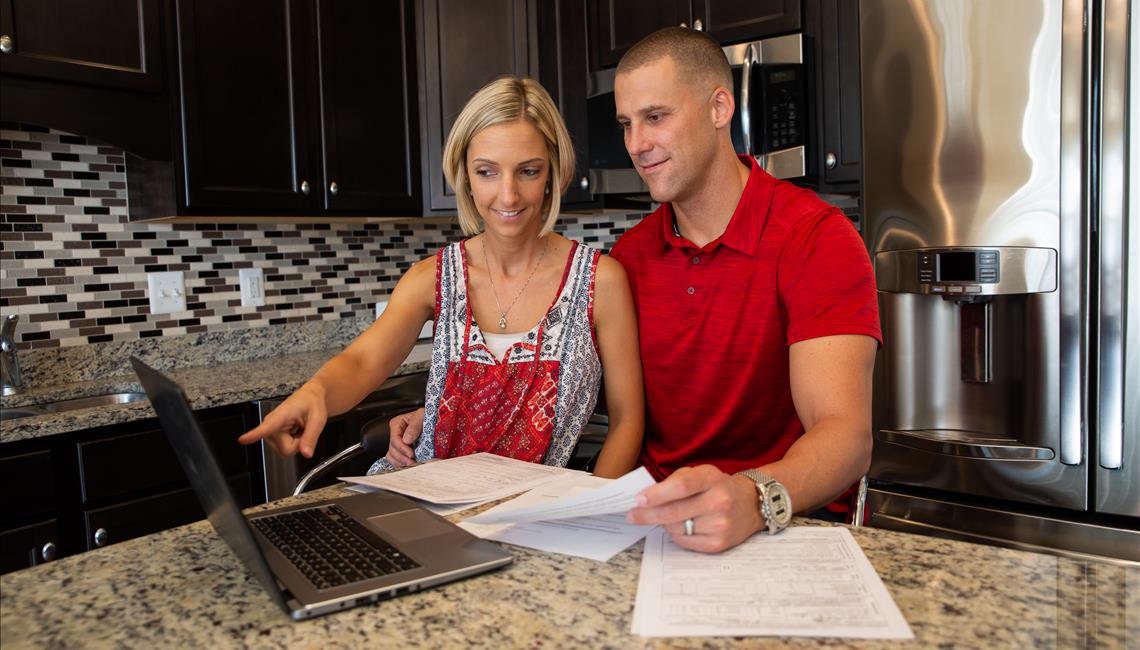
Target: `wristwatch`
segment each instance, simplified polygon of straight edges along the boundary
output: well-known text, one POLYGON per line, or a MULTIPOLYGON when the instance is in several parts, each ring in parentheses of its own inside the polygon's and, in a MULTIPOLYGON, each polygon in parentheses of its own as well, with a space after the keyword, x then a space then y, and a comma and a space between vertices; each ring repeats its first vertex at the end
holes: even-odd
POLYGON ((773 535, 786 528, 790 521, 793 513, 790 495, 784 486, 769 475, 757 469, 750 469, 735 473, 749 479, 755 483, 758 493, 759 509, 766 522, 769 534, 773 535))

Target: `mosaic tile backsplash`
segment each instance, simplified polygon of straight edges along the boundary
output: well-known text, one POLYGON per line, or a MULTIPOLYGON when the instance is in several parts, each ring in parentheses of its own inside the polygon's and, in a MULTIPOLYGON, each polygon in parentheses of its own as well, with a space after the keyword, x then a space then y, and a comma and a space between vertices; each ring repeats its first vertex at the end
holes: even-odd
MULTIPOLYGON (((0 132, 0 314, 20 314, 17 340, 19 349, 38 349, 262 327, 272 325, 359 317, 372 313, 374 302, 386 298, 409 265, 462 236, 458 224, 414 220, 392 223, 233 224, 128 223, 124 152, 79 136, 33 126, 3 123, 0 132), (174 314, 150 315, 146 273, 184 271, 188 310, 174 314), (263 268, 267 303, 261 307, 241 307, 238 280, 239 268, 263 268)), ((562 216, 558 230, 568 237, 608 250, 616 238, 643 215, 562 216)))

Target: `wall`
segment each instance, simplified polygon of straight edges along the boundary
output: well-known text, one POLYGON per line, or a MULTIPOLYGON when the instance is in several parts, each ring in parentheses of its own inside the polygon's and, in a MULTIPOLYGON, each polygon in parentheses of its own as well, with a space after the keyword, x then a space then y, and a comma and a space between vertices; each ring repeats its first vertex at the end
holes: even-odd
MULTIPOLYGON (((0 313, 21 315, 17 339, 21 349, 50 348, 355 317, 370 314, 376 301, 386 297, 409 265, 462 235, 456 224, 414 220, 399 223, 347 224, 322 221, 303 224, 128 224, 123 151, 77 136, 32 126, 2 123, 0 135, 0 313), (149 271, 180 271, 185 273, 188 311, 174 314, 150 316, 146 275, 149 271), (265 269, 266 306, 241 307, 237 270, 256 266, 265 269)), ((558 230, 565 235, 607 250, 621 233, 639 220, 641 215, 562 216, 558 230)))

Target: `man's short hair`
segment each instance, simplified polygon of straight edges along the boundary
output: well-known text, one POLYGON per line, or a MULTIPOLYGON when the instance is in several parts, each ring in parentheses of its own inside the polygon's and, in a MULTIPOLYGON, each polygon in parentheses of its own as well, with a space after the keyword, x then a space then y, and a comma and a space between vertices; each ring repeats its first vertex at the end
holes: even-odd
POLYGON ((647 36, 638 42, 624 54, 617 67, 617 75, 630 72, 668 56, 673 60, 684 81, 698 88, 707 86, 709 90, 719 85, 733 92, 733 78, 728 61, 719 43, 708 34, 683 27, 674 26, 661 29, 647 36))

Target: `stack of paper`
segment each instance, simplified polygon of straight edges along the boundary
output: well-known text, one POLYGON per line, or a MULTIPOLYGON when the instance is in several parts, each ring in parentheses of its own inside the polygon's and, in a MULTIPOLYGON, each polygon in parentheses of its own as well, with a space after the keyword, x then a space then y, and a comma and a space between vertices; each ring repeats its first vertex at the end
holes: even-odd
POLYGON ((615 480, 583 475, 566 476, 540 486, 517 498, 458 524, 479 537, 557 553, 582 557, 599 561, 607 561, 622 550, 644 537, 654 526, 636 526, 626 522, 625 515, 634 505, 634 496, 655 482, 643 467, 615 480))
POLYGON ((479 453, 466 456, 426 462, 400 471, 359 477, 337 477, 343 481, 387 490, 436 504, 460 504, 498 499, 522 492, 567 474, 586 475, 582 472, 507 458, 488 453, 479 453))

